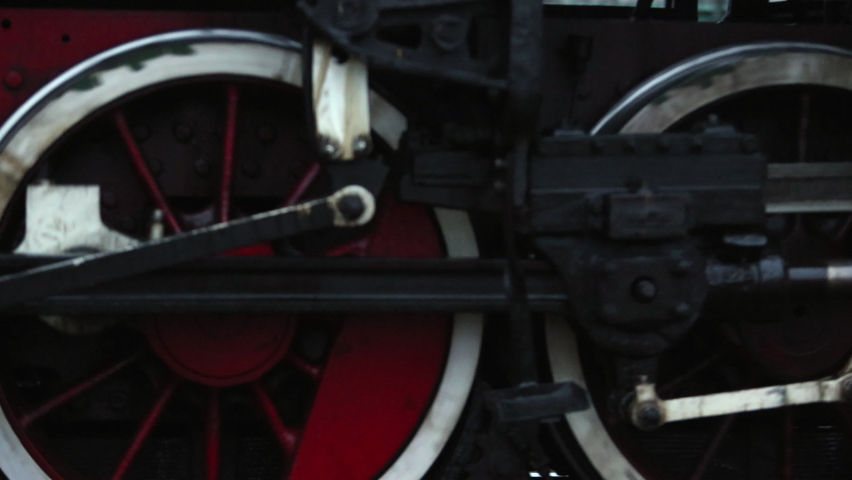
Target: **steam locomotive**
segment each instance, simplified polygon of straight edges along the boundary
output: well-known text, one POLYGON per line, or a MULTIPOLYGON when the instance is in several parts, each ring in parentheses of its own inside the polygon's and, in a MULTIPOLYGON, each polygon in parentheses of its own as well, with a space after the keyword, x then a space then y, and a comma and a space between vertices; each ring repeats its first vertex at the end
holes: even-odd
POLYGON ((596 480, 847 479, 852 475, 852 262, 852 52, 851 3, 840 0, 730 0, 716 19, 700 0, 638 1, 609 5, 523 0, 300 0, 79 2, 26 0, 0 7, 0 394, 0 477, 9 480, 504 480, 556 477, 596 480))

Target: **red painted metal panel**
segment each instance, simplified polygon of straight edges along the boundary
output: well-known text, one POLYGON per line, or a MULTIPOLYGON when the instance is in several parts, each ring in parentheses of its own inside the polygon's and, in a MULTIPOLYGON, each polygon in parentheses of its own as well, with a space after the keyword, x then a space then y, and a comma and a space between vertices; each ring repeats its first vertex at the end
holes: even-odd
MULTIPOLYGON (((400 321, 393 315, 374 315, 369 319, 353 319, 344 324, 325 369, 314 405, 289 480, 341 479, 362 480, 373 478, 394 458, 413 433, 426 412, 442 372, 448 346, 451 320, 437 321, 422 314, 424 322, 400 321)), ((437 257, 441 251, 437 230, 427 210, 420 207, 396 204, 385 198, 377 230, 367 252, 367 256, 406 257, 437 257)))

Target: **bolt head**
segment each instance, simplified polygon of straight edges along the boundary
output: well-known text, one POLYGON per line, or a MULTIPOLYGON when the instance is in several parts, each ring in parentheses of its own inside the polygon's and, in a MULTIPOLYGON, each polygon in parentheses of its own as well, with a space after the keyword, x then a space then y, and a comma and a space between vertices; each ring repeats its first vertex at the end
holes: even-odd
POLYGON ((10 89, 17 89, 22 85, 23 81, 23 77, 21 73, 15 70, 10 70, 6 75, 4 79, 5 85, 10 89))
POLYGON ((337 202, 337 209, 346 220, 351 221, 356 220, 362 216, 365 210, 365 206, 363 201, 360 196, 354 195, 345 195, 337 202))
POLYGON ((340 158, 342 152, 339 146, 332 140, 326 137, 319 138, 319 148, 321 153, 326 157, 333 160, 340 158))
POLYGON ((464 42, 467 35, 467 23, 462 18, 452 15, 442 15, 433 19, 432 26, 432 39, 437 47, 445 52, 451 52, 459 48, 464 42))
POLYGON ((353 151, 356 155, 363 156, 368 155, 372 150, 372 141, 370 137, 364 136, 357 136, 353 141, 352 147, 353 151))
POLYGON ((181 142, 188 142, 192 137, 194 132, 191 126, 182 122, 176 123, 173 129, 173 133, 176 139, 181 142))
POLYGON ((634 407, 633 422, 637 427, 643 430, 652 430, 659 427, 663 424, 663 415, 659 406, 654 402, 644 402, 634 407))
POLYGON ((635 300, 641 303, 647 303, 653 301, 657 294, 657 287, 655 282, 649 278, 639 278, 634 281, 631 290, 632 295, 635 300))

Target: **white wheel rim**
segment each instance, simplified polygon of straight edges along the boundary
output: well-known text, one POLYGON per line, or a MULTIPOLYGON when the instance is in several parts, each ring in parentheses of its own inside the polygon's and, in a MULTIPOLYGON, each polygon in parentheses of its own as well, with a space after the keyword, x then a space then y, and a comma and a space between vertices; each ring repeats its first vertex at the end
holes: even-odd
MULTIPOLYGON (((714 51, 688 59, 654 76, 631 91, 596 124, 591 133, 660 133, 673 126, 676 122, 703 107, 735 94, 767 87, 789 85, 814 85, 852 90, 852 51, 816 44, 793 42, 774 42, 738 46, 714 51)), ((645 478, 634 468, 610 436, 595 408, 566 415, 568 426, 591 463, 604 480, 641 480, 645 478)), ((577 349, 576 335, 563 317, 549 317, 546 322, 546 330, 549 362, 555 382, 573 381, 586 388, 585 378, 577 349)))
MULTIPOLYGON (((5 210, 12 195, 27 172, 54 143, 73 126, 108 104, 142 88, 174 80, 219 75, 243 76, 277 81, 301 87, 302 71, 298 44, 278 36, 231 30, 191 30, 153 36, 125 44, 91 58, 67 71, 45 86, 12 115, 0 129, 0 212, 5 210), (139 55, 140 51, 155 55, 139 55)), ((481 314, 459 313, 454 316, 450 347, 444 372, 426 416, 408 443, 379 480, 417 480, 426 473, 446 444, 462 413, 475 376, 482 339, 483 318, 481 314)), ((12 480, 49 480, 49 478, 22 444, 4 412, 0 410, 0 469, 12 480)), ((444 238, 448 256, 457 258, 478 256, 477 244, 466 212, 436 209, 435 213, 444 238)), ((371 128, 393 148, 397 148, 401 136, 407 127, 406 119, 399 111, 379 96, 370 92, 371 128)))

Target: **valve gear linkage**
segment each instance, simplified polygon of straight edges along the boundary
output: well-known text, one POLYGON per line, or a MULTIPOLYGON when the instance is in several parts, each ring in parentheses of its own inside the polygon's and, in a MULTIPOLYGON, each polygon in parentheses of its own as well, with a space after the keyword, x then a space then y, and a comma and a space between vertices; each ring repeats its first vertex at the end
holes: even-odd
POLYGON ((364 225, 371 220, 375 211, 375 201, 373 195, 363 187, 351 184, 326 197, 167 237, 150 241, 140 245, 116 251, 84 255, 15 273, 0 276, 0 308, 38 299, 75 289, 82 288, 210 256, 221 252, 308 232, 334 227, 352 227, 364 225))

